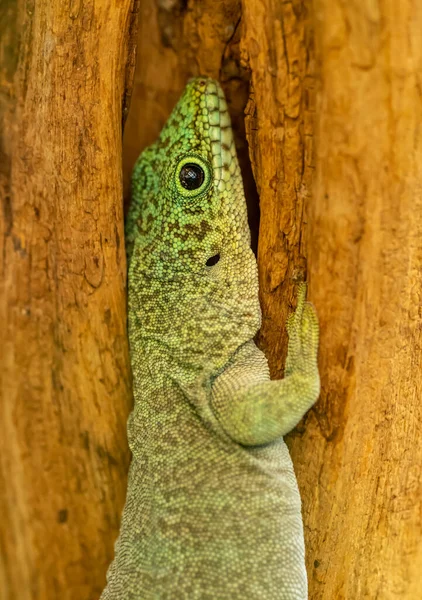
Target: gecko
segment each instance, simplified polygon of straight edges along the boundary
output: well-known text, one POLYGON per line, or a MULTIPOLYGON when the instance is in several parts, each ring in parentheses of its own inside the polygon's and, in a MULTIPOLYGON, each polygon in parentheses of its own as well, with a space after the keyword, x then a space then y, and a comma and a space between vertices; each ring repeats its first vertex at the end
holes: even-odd
POLYGON ((132 174, 132 201, 126 221, 126 242, 128 262, 128 330, 133 377, 134 407, 128 419, 128 441, 132 453, 127 492, 120 531, 101 600, 253 600, 303 600, 308 597, 301 502, 292 462, 283 437, 294 427, 319 396, 320 382, 317 361, 319 327, 315 308, 306 299, 306 283, 298 284, 297 307, 287 320, 288 350, 283 380, 271 380, 267 360, 253 341, 261 322, 256 258, 251 248, 244 191, 226 100, 220 85, 213 79, 198 76, 190 81, 156 141, 141 153, 132 174))

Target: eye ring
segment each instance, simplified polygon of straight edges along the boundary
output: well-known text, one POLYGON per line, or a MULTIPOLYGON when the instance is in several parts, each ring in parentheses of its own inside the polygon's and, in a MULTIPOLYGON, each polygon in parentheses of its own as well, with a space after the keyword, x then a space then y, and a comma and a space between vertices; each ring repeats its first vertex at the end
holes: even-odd
POLYGON ((197 155, 193 154, 188 154, 178 161, 175 171, 175 183, 178 195, 186 199, 194 199, 202 196, 210 189, 212 169, 208 162, 197 155))

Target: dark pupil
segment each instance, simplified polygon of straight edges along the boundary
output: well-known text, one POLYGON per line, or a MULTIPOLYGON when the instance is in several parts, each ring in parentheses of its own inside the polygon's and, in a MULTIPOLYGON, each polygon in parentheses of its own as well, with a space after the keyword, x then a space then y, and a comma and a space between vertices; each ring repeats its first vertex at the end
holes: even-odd
POLYGON ((180 182, 183 187, 188 190, 194 190, 200 188, 204 181, 205 176, 203 169, 199 166, 195 164, 191 163, 186 163, 181 169, 179 176, 180 182))

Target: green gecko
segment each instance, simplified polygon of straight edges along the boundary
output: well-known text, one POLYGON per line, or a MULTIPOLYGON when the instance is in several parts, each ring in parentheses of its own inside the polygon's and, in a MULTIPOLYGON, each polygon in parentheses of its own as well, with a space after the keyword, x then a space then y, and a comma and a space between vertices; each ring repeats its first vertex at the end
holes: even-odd
POLYGON ((126 239, 128 256, 129 332, 135 403, 128 422, 128 440, 133 455, 120 533, 101 600, 244 600, 253 599, 304 600, 307 594, 301 502, 290 456, 282 436, 290 431, 318 398, 320 387, 317 360, 319 329, 315 309, 305 301, 306 284, 299 284, 297 309, 288 320, 289 343, 284 380, 271 381, 266 358, 253 342, 261 321, 256 260, 252 251, 242 182, 225 97, 218 83, 208 78, 191 79, 156 142, 140 155, 133 172, 133 199, 127 221, 126 239))

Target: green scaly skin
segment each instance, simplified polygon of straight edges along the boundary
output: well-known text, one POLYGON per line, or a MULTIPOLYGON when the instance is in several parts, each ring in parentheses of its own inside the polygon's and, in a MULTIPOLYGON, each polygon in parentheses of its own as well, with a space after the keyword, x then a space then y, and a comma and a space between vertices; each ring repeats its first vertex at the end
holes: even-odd
POLYGON ((133 456, 120 534, 101 600, 168 600, 306 599, 307 591, 300 499, 290 457, 282 438, 294 426, 317 399, 320 387, 317 365, 318 323, 314 308, 305 301, 306 285, 299 285, 297 310, 288 320, 289 346, 284 380, 270 382, 267 361, 252 340, 260 325, 256 260, 252 252, 242 183, 227 107, 222 90, 214 80, 199 78, 190 81, 157 141, 140 155, 133 174, 133 200, 127 223, 127 244, 129 263, 129 335, 134 384, 135 406, 128 423, 128 437, 133 456), (204 173, 203 183, 196 189, 184 189, 179 174, 185 163, 198 165, 204 173), (214 265, 208 266, 206 261, 215 256, 214 265))

